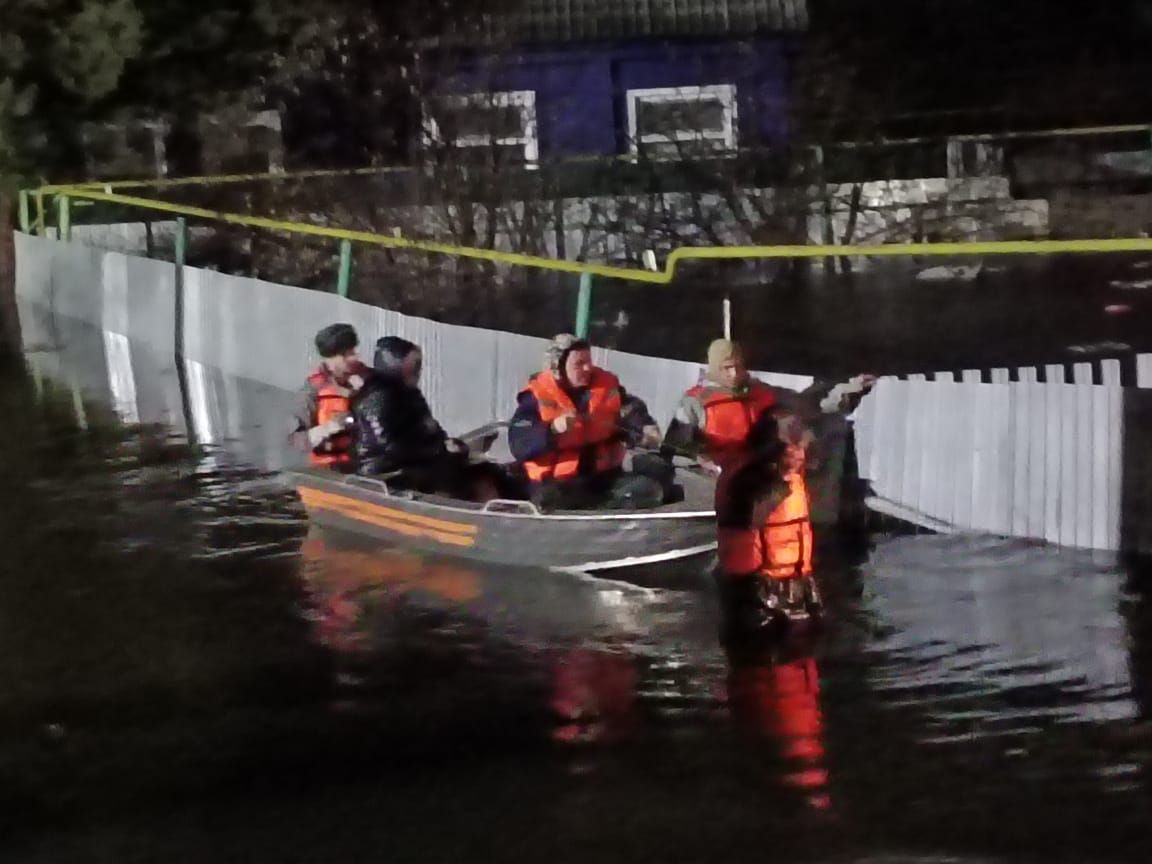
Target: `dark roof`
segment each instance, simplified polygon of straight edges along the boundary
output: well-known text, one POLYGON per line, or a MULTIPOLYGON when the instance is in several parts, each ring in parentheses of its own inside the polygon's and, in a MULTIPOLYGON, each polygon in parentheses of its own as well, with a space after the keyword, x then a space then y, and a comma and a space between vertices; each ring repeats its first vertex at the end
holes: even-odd
POLYGON ((745 35, 763 32, 802 31, 808 27, 808 0, 503 0, 496 9, 485 16, 480 28, 480 40, 488 42, 562 42, 655 37, 745 35))

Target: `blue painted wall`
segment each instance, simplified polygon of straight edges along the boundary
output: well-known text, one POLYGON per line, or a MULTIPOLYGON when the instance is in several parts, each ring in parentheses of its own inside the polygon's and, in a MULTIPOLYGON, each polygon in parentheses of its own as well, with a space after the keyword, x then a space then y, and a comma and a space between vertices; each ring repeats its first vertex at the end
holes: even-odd
POLYGON ((454 72, 447 80, 446 91, 462 93, 495 90, 534 90, 537 95, 538 134, 543 158, 627 152, 627 91, 633 89, 733 83, 737 88, 740 147, 782 144, 788 136, 789 70, 787 43, 785 39, 761 39, 740 42, 636 43, 575 47, 542 51, 519 49, 515 56, 453 60, 454 72))

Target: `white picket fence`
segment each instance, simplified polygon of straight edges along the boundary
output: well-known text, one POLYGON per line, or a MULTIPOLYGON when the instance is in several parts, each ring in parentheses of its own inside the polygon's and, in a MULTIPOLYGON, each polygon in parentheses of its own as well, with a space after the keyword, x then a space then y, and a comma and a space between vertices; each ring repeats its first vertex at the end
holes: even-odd
MULTIPOLYGON (((1110 550, 1120 547, 1124 444, 1123 399, 1120 361, 1104 360, 1094 372, 1092 363, 1076 363, 1068 373, 1063 365, 1043 366, 1045 383, 1037 383, 1040 369, 967 370, 957 378, 951 373, 882 380, 856 413, 856 428, 860 474, 871 482, 877 509, 895 513, 928 526, 1041 539, 1066 546, 1110 550)), ((1152 353, 1135 357, 1137 387, 1152 388, 1152 353)))

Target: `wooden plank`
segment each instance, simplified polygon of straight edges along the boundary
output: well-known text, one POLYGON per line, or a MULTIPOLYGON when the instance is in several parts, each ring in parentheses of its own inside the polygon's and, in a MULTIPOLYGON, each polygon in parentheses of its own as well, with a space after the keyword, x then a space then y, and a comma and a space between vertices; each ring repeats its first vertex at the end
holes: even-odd
POLYGON ((954 383, 938 384, 940 397, 937 405, 936 426, 933 437, 935 452, 934 464, 935 468, 934 484, 936 492, 936 508, 929 514, 951 524, 955 524, 955 506, 953 494, 955 483, 955 447, 956 435, 955 424, 957 395, 961 385, 954 383))
POLYGON ((1116 359, 1108 359, 1101 361, 1102 385, 1107 386, 1113 386, 1117 387, 1121 386, 1121 379, 1122 369, 1120 361, 1116 359))
POLYGON ((1106 548, 1119 550, 1122 538, 1122 525, 1124 501, 1123 489, 1124 479, 1125 400, 1124 389, 1106 389, 1108 403, 1107 410, 1108 418, 1106 448, 1108 454, 1107 469, 1108 506, 1106 510, 1105 530, 1106 548))
POLYGON ((1078 363, 1073 365, 1073 382, 1077 384, 1090 385, 1093 383, 1093 372, 1091 363, 1078 363))
POLYGON ((1107 419, 1094 412, 1093 392, 1102 388, 1087 385, 1076 385, 1075 390, 1075 425, 1076 431, 1075 454, 1076 495, 1074 509, 1076 514, 1075 545, 1081 548, 1093 548, 1093 510, 1103 504, 1102 495, 1097 494, 1094 478, 1095 468, 1094 448, 1098 438, 1099 425, 1107 419))
POLYGON ((892 497, 892 491, 888 484, 889 480, 888 469, 890 454, 887 446, 893 411, 896 407, 893 389, 896 383, 889 378, 878 382, 870 397, 874 402, 874 414, 871 432, 872 449, 869 478, 873 483, 875 490, 884 497, 892 497))
POLYGON ((1078 460, 1077 423, 1078 406, 1077 401, 1077 389, 1075 385, 1059 387, 1060 435, 1059 439, 1060 457, 1058 475, 1059 479, 1058 496, 1058 541, 1061 545, 1076 546, 1077 506, 1077 466, 1078 460))
POLYGON ((1023 367, 1018 370, 1018 378, 1021 383, 1037 383, 1039 380, 1039 373, 1037 367, 1023 367))
POLYGON ((1044 366, 1045 372, 1045 376, 1047 384, 1062 383, 1066 383, 1066 373, 1063 365, 1055 364, 1044 366))
POLYGON ((882 384, 878 383, 870 396, 862 401, 854 415, 854 427, 857 451, 858 470, 862 479, 874 480, 876 467, 876 428, 878 421, 878 409, 881 396, 882 384))
POLYGON ((930 389, 938 385, 920 381, 908 381, 902 385, 908 396, 908 400, 904 426, 904 445, 902 455, 902 492, 899 502, 918 509, 922 509, 920 502, 923 496, 923 485, 922 454, 930 446, 926 430, 928 419, 926 410, 930 389))
POLYGON ((1061 434, 1061 389, 1059 385, 1045 384, 1043 388, 1043 414, 1035 420, 1044 431, 1043 507, 1044 523, 1043 531, 1038 536, 1050 542, 1059 542, 1060 536, 1059 492, 1060 486, 1061 434))
POLYGON ((1005 384, 1010 383, 1011 379, 1010 373, 1007 368, 994 368, 991 372, 991 379, 992 383, 996 383, 1005 384))
POLYGON ((888 492, 888 496, 893 500, 906 505, 911 503, 903 497, 906 466, 907 419, 910 412, 910 396, 907 382, 894 381, 891 385, 889 403, 891 407, 883 425, 886 431, 883 442, 885 456, 884 463, 884 487, 888 492))
POLYGON ((996 424, 992 440, 993 456, 989 468, 988 481, 994 490, 993 507, 993 519, 997 533, 1011 534, 1013 525, 1012 510, 1015 493, 1015 443, 1012 411, 1013 383, 1004 382, 993 386, 996 424))
POLYGON ((977 399, 982 384, 966 382, 957 386, 957 397, 949 406, 952 420, 951 445, 950 452, 954 457, 946 463, 951 467, 954 479, 953 484, 954 517, 951 521, 960 528, 971 529, 973 525, 973 489, 976 459, 976 431, 981 420, 977 406, 977 399))
POLYGON ((1014 536, 1031 537, 1029 519, 1029 497, 1031 442, 1029 423, 1030 392, 1032 388, 1039 385, 1025 383, 1012 384, 1010 405, 1013 442, 1013 492, 1010 515, 1011 532, 1014 536))
POLYGON ((995 384, 972 388, 971 399, 971 413, 974 419, 971 446, 970 482, 971 498, 969 524, 974 530, 995 531, 992 521, 992 490, 988 482, 989 463, 992 456, 992 440, 997 420, 994 414, 994 405, 991 396, 995 384))
POLYGON ((1140 388, 1152 388, 1152 354, 1141 354, 1136 357, 1137 367, 1137 386, 1140 388))
POLYGON ((973 383, 977 384, 982 382, 982 374, 980 370, 964 370, 962 373, 962 380, 966 383, 973 383))
POLYGON ((1093 446, 1090 453, 1092 473, 1090 548, 1109 550, 1111 539, 1108 535, 1109 511, 1119 499, 1110 487, 1112 479, 1110 469, 1111 449, 1110 445, 1111 429, 1116 419, 1112 416, 1110 388, 1101 387, 1092 389, 1090 413, 1094 427, 1093 446))
POLYGON ((921 511, 939 518, 944 510, 939 493, 941 471, 940 460, 943 423, 942 414, 944 402, 948 397, 952 384, 932 382, 926 387, 925 398, 925 422, 923 436, 923 448, 920 455, 920 466, 921 488, 916 507, 921 511))

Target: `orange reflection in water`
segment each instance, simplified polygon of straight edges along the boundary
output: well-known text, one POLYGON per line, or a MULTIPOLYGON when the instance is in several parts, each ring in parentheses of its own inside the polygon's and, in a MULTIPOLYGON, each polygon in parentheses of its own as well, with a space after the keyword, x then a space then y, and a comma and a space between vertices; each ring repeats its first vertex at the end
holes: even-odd
POLYGON ((827 790, 829 776, 825 763, 824 726, 819 700, 819 672, 815 659, 810 656, 781 660, 766 656, 756 663, 744 658, 731 664, 729 676, 729 704, 735 724, 746 731, 775 739, 780 743, 782 754, 789 763, 790 769, 784 778, 786 783, 806 792, 809 805, 823 811, 832 805, 827 790))
POLYGON ((314 530, 308 535, 301 549, 303 572, 316 614, 317 637, 321 643, 338 650, 353 651, 358 650, 363 635, 358 627, 365 612, 366 599, 384 590, 401 594, 419 591, 458 604, 478 599, 482 591, 482 574, 464 564, 427 558, 396 548, 363 549, 330 541, 314 530))
POLYGON ((582 647, 564 651, 557 656, 553 669, 553 689, 550 707, 559 722, 553 732, 553 739, 564 743, 611 742, 621 740, 634 732, 638 724, 636 708, 638 678, 633 659, 627 653, 582 647))

